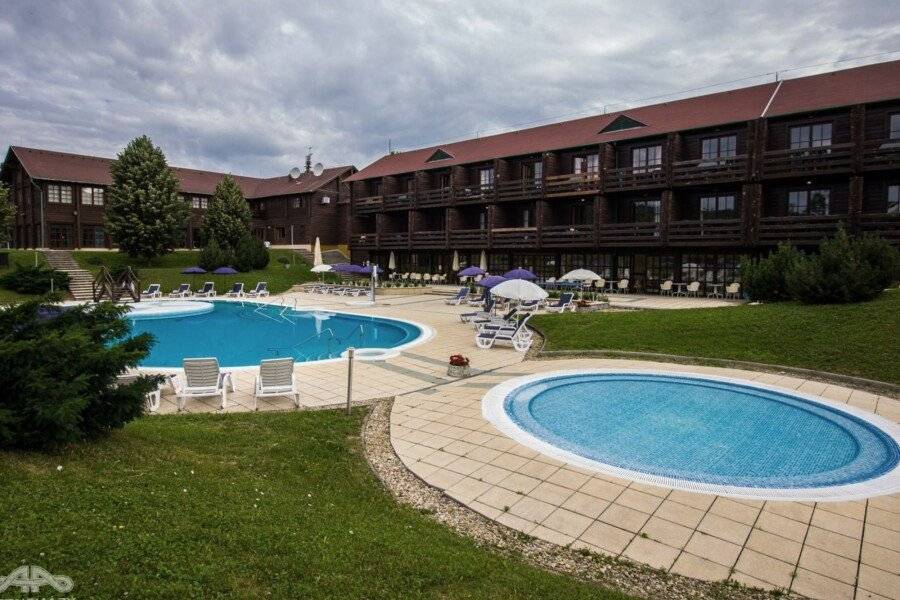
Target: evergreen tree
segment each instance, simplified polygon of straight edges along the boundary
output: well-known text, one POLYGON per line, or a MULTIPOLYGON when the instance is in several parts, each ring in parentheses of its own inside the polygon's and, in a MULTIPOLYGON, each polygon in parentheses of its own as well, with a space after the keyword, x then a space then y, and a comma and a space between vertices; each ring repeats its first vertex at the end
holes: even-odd
POLYGON ((4 183, 0 182, 0 245, 5 244, 10 240, 11 227, 13 225, 15 213, 15 205, 10 202, 8 189, 4 183))
POLYGON ((234 252, 241 240, 249 235, 249 228, 251 217, 250 209, 238 185, 232 176, 226 175, 217 186, 213 195, 209 200, 202 224, 202 235, 207 244, 214 240, 225 251, 234 252))
POLYGON ((110 171, 113 182, 108 191, 106 210, 106 227, 111 236, 123 251, 133 257, 139 257, 147 260, 171 252, 182 240, 188 217, 187 205, 179 198, 179 181, 168 167, 163 152, 145 135, 131 141, 112 164, 110 171))

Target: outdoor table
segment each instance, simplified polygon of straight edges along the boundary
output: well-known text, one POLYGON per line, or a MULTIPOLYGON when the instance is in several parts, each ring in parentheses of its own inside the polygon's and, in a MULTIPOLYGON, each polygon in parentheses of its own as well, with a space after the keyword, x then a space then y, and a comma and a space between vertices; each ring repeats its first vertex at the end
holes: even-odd
POLYGON ((673 287, 676 287, 675 291, 672 295, 685 295, 684 288, 689 284, 686 282, 673 282, 673 287))
POLYGON ((706 288, 712 288, 711 292, 707 293, 707 297, 722 297, 722 295, 719 291, 723 286, 725 284, 717 283, 712 283, 710 284, 706 284, 706 288))

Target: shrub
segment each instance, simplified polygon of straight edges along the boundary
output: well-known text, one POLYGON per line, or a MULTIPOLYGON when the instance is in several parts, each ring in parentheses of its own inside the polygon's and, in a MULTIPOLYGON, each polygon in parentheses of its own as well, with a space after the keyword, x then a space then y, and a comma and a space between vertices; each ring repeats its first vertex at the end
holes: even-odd
POLYGON ((147 334, 126 338, 130 327, 122 315, 125 309, 109 303, 66 308, 30 301, 0 312, 0 390, 0 447, 41 449, 101 435, 121 426, 142 414, 146 394, 160 382, 160 377, 144 376, 127 385, 118 386, 115 378, 129 367, 134 367, 148 353, 153 339, 147 334))
POLYGON ((745 257, 741 263, 741 276, 742 286, 747 293, 751 300, 758 301, 762 300, 771 301, 786 300, 792 298, 786 280, 787 275, 804 256, 793 247, 787 244, 780 244, 777 249, 767 257, 754 261, 745 257))
POLYGON ((262 241, 247 234, 238 244, 235 251, 234 263, 233 265, 238 271, 245 272, 252 270, 264 269, 269 264, 269 253, 262 241))
POLYGON ((99 255, 99 253, 92 253, 85 257, 83 260, 84 263, 91 266, 100 266, 104 264, 104 257, 99 255))
POLYGON ((51 290, 51 281, 54 290, 63 290, 68 289, 69 278, 66 273, 54 270, 42 265, 29 265, 17 264, 13 270, 0 278, 0 286, 23 294, 45 294, 51 290))
POLYGON ((233 253, 229 250, 222 247, 213 239, 202 249, 198 256, 198 265, 209 272, 223 266, 231 266, 235 261, 233 253))

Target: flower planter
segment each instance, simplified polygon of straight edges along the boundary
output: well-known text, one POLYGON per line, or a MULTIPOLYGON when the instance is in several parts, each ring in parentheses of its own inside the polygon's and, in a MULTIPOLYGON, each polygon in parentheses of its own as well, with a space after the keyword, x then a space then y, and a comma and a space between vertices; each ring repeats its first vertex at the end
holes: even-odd
POLYGON ((609 302, 591 302, 584 306, 576 305, 575 312, 582 313, 596 312, 602 310, 609 308, 609 302))
POLYGON ((448 368, 447 375, 451 377, 461 378, 470 376, 471 372, 469 365, 449 365, 448 368))

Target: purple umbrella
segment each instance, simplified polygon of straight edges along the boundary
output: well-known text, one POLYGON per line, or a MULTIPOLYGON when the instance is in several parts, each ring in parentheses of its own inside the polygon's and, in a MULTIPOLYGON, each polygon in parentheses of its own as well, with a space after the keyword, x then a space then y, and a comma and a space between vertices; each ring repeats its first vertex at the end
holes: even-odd
POLYGON ((183 274, 189 274, 194 275, 201 274, 205 274, 207 271, 202 268, 198 266, 193 266, 185 269, 180 272, 183 274))
POLYGON ((529 280, 529 281, 537 279, 537 276, 532 272, 526 269, 521 268, 517 268, 506 272, 503 276, 508 279, 516 279, 529 280))
POLYGON ((351 273, 356 271, 357 266, 350 263, 336 263, 331 265, 331 269, 333 272, 344 273, 351 273))
POLYGON ((505 277, 497 275, 484 278, 476 283, 475 285, 489 289, 500 283, 501 283, 507 280, 505 277))
POLYGON ((480 275, 484 275, 486 272, 480 268, 476 266, 471 266, 463 269, 459 271, 457 275, 460 277, 472 277, 480 275))
MULTIPOLYGON (((370 264, 370 266, 362 266, 358 267, 358 273, 363 274, 371 275, 373 268, 370 264)), ((383 269, 379 267, 374 267, 377 269, 377 273, 379 274, 383 273, 383 269)))
POLYGON ((229 266, 220 267, 213 271, 213 275, 233 275, 238 274, 238 271, 229 266))

